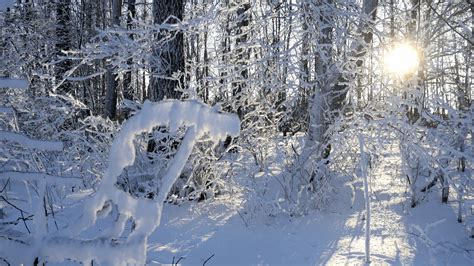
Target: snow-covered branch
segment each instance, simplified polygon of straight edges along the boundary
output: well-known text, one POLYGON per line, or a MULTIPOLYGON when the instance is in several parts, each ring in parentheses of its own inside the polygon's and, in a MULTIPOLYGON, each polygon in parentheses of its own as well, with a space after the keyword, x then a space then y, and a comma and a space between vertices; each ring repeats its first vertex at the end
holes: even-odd
POLYGON ((52 175, 44 173, 31 172, 9 171, 0 172, 0 179, 10 179, 16 181, 45 181, 49 185, 57 184, 64 185, 69 185, 78 186, 82 185, 82 180, 78 177, 60 176, 52 175))
POLYGON ((36 149, 40 150, 49 151, 62 151, 64 147, 62 142, 56 141, 48 141, 36 140, 19 133, 4 131, 0 130, 0 141, 4 141, 13 142, 17 143, 26 148, 36 149))
POLYGON ((29 85, 28 81, 23 79, 5 78, 0 78, 0 89, 3 88, 10 88, 23 89, 27 89, 29 85))

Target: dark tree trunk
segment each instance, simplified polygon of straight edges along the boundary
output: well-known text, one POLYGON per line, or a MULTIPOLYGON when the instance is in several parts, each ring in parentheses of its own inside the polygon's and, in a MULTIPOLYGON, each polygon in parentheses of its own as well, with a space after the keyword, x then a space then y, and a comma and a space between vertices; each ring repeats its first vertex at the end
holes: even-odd
MULTIPOLYGON (((376 15, 376 9, 378 5, 378 0, 363 0, 363 12, 369 17, 370 21, 360 23, 359 27, 360 33, 364 40, 360 43, 355 43, 354 47, 351 47, 350 56, 355 64, 347 64, 350 66, 356 65, 354 69, 345 69, 345 72, 350 73, 355 73, 348 76, 341 74, 339 74, 334 86, 328 87, 325 93, 326 101, 329 105, 328 110, 332 117, 325 117, 323 126, 327 129, 327 125, 333 123, 335 116, 339 115, 342 111, 344 106, 347 93, 349 88, 348 86, 349 80, 356 81, 364 62, 364 58, 367 52, 367 46, 372 42, 373 36, 372 29, 376 15)), ((331 147, 330 143, 326 143, 325 155, 329 155, 331 147)), ((325 86, 330 86, 330 81, 325 86)))
MULTIPOLYGON (((58 0, 56 4, 56 17, 57 21, 56 34, 57 39, 56 44, 56 54, 58 58, 66 55, 62 52, 64 51, 70 50, 71 46, 70 33, 70 0, 58 0)), ((67 70, 69 70, 71 66, 70 60, 63 60, 56 64, 55 69, 55 76, 58 83, 62 81, 67 70)), ((75 94, 72 90, 70 82, 65 81, 59 88, 59 93, 68 93, 75 94)))
MULTIPOLYGON (((184 86, 185 78, 184 73, 185 69, 184 54, 184 37, 182 31, 172 32, 162 29, 157 38, 153 53, 154 63, 151 68, 152 76, 150 82, 148 97, 153 101, 160 101, 164 99, 179 99, 183 93, 178 89, 184 86), (167 39, 167 34, 174 35, 173 39, 167 39)), ((176 24, 183 20, 184 14, 184 0, 153 0, 153 16, 155 24, 176 24)), ((163 144, 156 144, 155 140, 151 139, 148 143, 147 151, 163 149, 163 144)), ((166 129, 160 126, 159 131, 164 132, 166 129)), ((159 142, 163 142, 162 138, 159 142)))
MULTIPOLYGON (((152 67, 152 76, 149 89, 149 98, 154 101, 159 101, 168 98, 179 99, 182 93, 178 89, 184 86, 184 69, 185 65, 184 58, 184 46, 183 33, 179 31, 178 33, 171 32, 174 38, 164 41, 168 32, 164 29, 157 35, 157 45, 154 49, 153 56, 155 61, 152 67)), ((179 23, 183 19, 184 13, 184 0, 153 0, 153 8, 154 24, 160 24, 164 23, 171 24, 179 23)))
POLYGON ((113 74, 112 70, 108 65, 106 72, 106 84, 105 99, 105 103, 104 114, 113 121, 116 117, 117 94, 116 88, 117 84, 116 79, 116 75, 113 74))
POLYGON ((237 56, 237 71, 239 74, 237 82, 233 83, 233 88, 232 95, 236 102, 237 109, 237 113, 240 119, 242 119, 244 115, 244 108, 245 104, 242 98, 246 85, 246 81, 249 77, 247 65, 248 55, 247 49, 242 47, 247 41, 247 34, 244 32, 249 25, 250 21, 250 14, 247 12, 251 7, 249 3, 245 3, 240 6, 237 10, 237 15, 238 19, 237 23, 236 34, 238 37, 236 39, 236 46, 239 48, 236 50, 237 56))
POLYGON ((209 76, 209 58, 207 45, 208 39, 208 29, 206 25, 206 29, 204 33, 204 41, 203 39, 204 45, 204 59, 203 57, 204 63, 203 75, 204 79, 202 93, 202 98, 205 103, 209 103, 209 80, 208 82, 209 76))
MULTIPOLYGON (((117 98, 118 94, 117 93, 119 82, 118 76, 114 72, 114 68, 111 66, 106 66, 107 70, 106 75, 106 81, 105 104, 105 115, 113 120, 116 118, 117 110, 117 98)), ((119 27, 120 25, 121 10, 122 4, 122 0, 113 0, 112 11, 112 23, 113 27, 119 27)))
MULTIPOLYGON (((127 60, 128 69, 129 68, 125 74, 124 73, 123 88, 123 95, 124 99, 131 100, 133 100, 134 90, 133 91, 132 80, 132 71, 131 67, 133 63, 132 57, 127 60)), ((131 30, 133 20, 136 16, 136 9, 135 5, 136 1, 134 0, 127 0, 127 8, 128 12, 127 17, 127 29, 131 30)), ((133 40, 134 38, 133 34, 129 34, 129 38, 133 40)))

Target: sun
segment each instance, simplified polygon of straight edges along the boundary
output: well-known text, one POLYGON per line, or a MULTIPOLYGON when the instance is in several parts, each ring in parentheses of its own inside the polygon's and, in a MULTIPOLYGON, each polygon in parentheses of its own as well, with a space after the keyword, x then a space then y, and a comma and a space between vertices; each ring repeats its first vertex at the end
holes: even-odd
POLYGON ((384 63, 385 67, 388 71, 390 73, 403 78, 415 73, 418 69, 420 64, 420 60, 417 49, 408 43, 400 43, 391 47, 386 53, 384 59, 384 63))

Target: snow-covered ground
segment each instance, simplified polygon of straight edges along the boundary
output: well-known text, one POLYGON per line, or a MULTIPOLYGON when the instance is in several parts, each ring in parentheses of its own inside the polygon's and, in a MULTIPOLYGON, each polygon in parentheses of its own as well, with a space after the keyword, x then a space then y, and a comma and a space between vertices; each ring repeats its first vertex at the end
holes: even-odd
MULTIPOLYGON (((160 225, 148 238, 147 265, 157 265, 179 263, 185 265, 278 265, 356 265, 365 264, 365 222, 363 189, 362 180, 346 180, 338 185, 334 202, 324 210, 310 212, 307 216, 291 217, 287 215, 256 211, 255 195, 252 186, 271 181, 281 174, 282 160, 275 159, 268 167, 269 171, 261 172, 253 168, 252 156, 243 156, 235 181, 237 185, 232 192, 213 200, 198 203, 190 202, 180 205, 164 204, 160 225), (253 174, 264 182, 257 183, 248 181, 253 174)), ((456 202, 442 205, 439 188, 435 187, 428 193, 421 195, 422 200, 416 208, 410 208, 407 182, 401 177, 398 145, 387 146, 387 153, 369 173, 369 186, 371 198, 371 265, 474 265, 474 239, 469 237, 464 225, 456 221, 456 202)), ((55 215, 60 229, 76 223, 82 215, 83 199, 90 197, 92 191, 84 191, 67 197, 63 204, 72 207, 63 209, 55 215)), ((111 217, 99 219, 96 226, 81 234, 86 238, 93 238, 114 224, 111 217)), ((12 242, 2 241, 0 253, 5 252, 17 259, 26 251, 11 245, 12 242)), ((53 263, 47 265, 78 265, 70 262, 53 263)), ((131 226, 128 222, 124 231, 129 232, 131 226)), ((275 157, 280 158, 278 148, 275 157)))
MULTIPOLYGON (((212 202, 197 203, 181 206, 167 205, 164 209, 161 225, 149 239, 148 264, 170 264, 179 260, 184 265, 201 265, 207 260, 206 265, 309 265, 318 264, 341 265, 364 264, 364 235, 364 203, 362 181, 357 180, 352 183, 356 190, 355 203, 351 208, 351 191, 348 185, 338 191, 338 199, 325 211, 315 212, 303 217, 269 217, 262 214, 249 215, 244 192, 212 202)), ((393 153, 385 157, 369 176, 372 214, 371 246, 371 260, 373 265, 395 264, 434 265, 474 265, 474 239, 469 238, 464 226, 456 221, 455 206, 441 204, 438 188, 426 195, 429 200, 412 209, 406 204, 407 188, 399 173, 399 156, 395 148, 393 153)))
MULTIPOLYGON (((27 89, 29 84, 27 80, 23 79, 7 78, 2 78, 4 77, 0 78, 0 88, 8 88, 23 89, 27 89)), ((8 3, 3 4, 0 4, 0 10, 3 8, 7 8, 8 3)), ((6 1, 8 2, 8 0, 3 0, 1 1, 6 1)))
POLYGON ((8 7, 9 8, 12 8, 14 6, 15 2, 15 0, 1 0, 0 3, 0 11, 6 11, 8 7))

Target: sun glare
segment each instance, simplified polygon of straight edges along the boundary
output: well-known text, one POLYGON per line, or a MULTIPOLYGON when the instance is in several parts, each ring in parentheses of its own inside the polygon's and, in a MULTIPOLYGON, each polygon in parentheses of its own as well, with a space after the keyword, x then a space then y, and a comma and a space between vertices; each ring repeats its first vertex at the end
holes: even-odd
POLYGON ((384 58, 384 64, 386 69, 392 74, 396 75, 400 77, 405 77, 416 72, 419 66, 420 62, 417 49, 411 45, 407 43, 401 43, 395 45, 388 50, 384 58))

